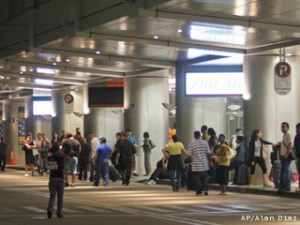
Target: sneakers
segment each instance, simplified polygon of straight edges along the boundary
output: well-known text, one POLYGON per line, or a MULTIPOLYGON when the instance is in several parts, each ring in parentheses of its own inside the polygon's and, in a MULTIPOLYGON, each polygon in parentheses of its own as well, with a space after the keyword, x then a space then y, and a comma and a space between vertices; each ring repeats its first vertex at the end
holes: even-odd
POLYGON ((23 176, 28 177, 29 176, 28 173, 24 173, 26 174, 23 176))
POLYGON ((150 180, 145 184, 150 185, 156 184, 157 183, 153 180, 150 180))

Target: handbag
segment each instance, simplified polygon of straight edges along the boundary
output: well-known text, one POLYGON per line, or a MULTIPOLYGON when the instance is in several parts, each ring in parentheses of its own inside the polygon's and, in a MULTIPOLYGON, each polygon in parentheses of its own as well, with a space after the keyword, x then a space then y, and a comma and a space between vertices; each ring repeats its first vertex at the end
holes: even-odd
POLYGON ((295 160, 297 158, 295 153, 294 149, 291 149, 290 154, 289 152, 288 159, 291 160, 295 160))

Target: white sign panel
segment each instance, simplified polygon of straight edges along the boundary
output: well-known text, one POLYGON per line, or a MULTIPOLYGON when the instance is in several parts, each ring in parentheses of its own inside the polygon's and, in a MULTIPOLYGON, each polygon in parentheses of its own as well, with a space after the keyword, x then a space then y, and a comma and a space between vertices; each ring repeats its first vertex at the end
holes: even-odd
POLYGON ((198 73, 192 72, 194 73, 185 73, 185 94, 193 96, 202 95, 220 96, 241 95, 243 94, 243 87, 244 81, 242 72, 215 73, 202 73, 196 72, 198 73))
POLYGON ((280 62, 276 64, 274 70, 274 86, 275 92, 279 95, 287 95, 291 90, 291 68, 289 64, 285 62, 280 62))

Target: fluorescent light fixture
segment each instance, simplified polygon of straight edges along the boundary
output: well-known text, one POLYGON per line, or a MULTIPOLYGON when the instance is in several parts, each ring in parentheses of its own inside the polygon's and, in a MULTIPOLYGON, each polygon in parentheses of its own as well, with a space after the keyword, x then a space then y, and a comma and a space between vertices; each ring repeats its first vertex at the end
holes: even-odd
POLYGON ((190 36, 192 40, 198 40, 211 42, 226 43, 231 44, 244 45, 245 43, 246 37, 246 33, 245 31, 240 29, 236 29, 236 27, 228 26, 214 26, 214 27, 210 24, 203 24, 201 25, 191 25, 190 30, 190 36))
POLYGON ((46 79, 42 79, 36 78, 35 81, 36 84, 47 85, 53 85, 53 80, 46 79))
POLYGON ((196 72, 190 73, 185 73, 185 94, 188 96, 234 96, 238 95, 242 96, 244 93, 244 89, 243 85, 244 81, 244 77, 242 72, 228 72, 224 73, 208 72, 204 73, 196 72))
POLYGON ((36 69, 37 73, 48 74, 55 74, 55 70, 50 68, 41 68, 39 67, 36 69))
POLYGON ((230 52, 217 51, 211 50, 203 50, 199 49, 189 48, 187 52, 187 55, 188 59, 198 58, 199 57, 207 55, 214 55, 227 56, 231 57, 232 56, 236 56, 243 57, 244 55, 245 54, 230 52))

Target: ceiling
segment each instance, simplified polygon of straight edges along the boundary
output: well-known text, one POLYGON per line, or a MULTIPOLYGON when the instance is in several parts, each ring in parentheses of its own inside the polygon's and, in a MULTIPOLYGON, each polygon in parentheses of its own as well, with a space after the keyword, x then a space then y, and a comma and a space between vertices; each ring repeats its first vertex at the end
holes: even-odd
MULTIPOLYGON (((0 79, 2 83, 0 91, 0 99, 4 99, 27 92, 28 90, 51 89, 69 90, 73 88, 80 88, 83 84, 98 85, 112 83, 122 83, 123 79, 128 79, 132 77, 147 76, 147 72, 165 69, 170 70, 170 76, 174 75, 174 68, 178 62, 188 65, 242 65, 244 55, 262 54, 277 55, 281 52, 297 55, 300 53, 298 45, 300 44, 300 0, 171 0, 143 0, 122 0, 118 6, 111 6, 98 14, 103 15, 109 13, 104 22, 92 22, 80 15, 76 32, 58 37, 52 37, 50 31, 41 31, 47 37, 45 43, 37 41, 28 48, 20 49, 12 54, 2 54, 0 61, 0 79), (36 79, 45 79, 54 83, 37 83, 36 79), (135 10, 128 11, 128 17, 126 10, 129 6, 135 10)), ((50 1, 38 1, 44 4, 33 9, 37 18, 43 17, 38 9, 47 8, 50 1)), ((88 9, 95 1, 81 0, 80 5, 81 12, 88 9)), ((6 20, 0 17, 0 31, 10 20, 6 20)), ((0 0, 0 7, 9 7, 8 1, 0 0)), ((0 40, 0 52, 6 49, 0 40)))

